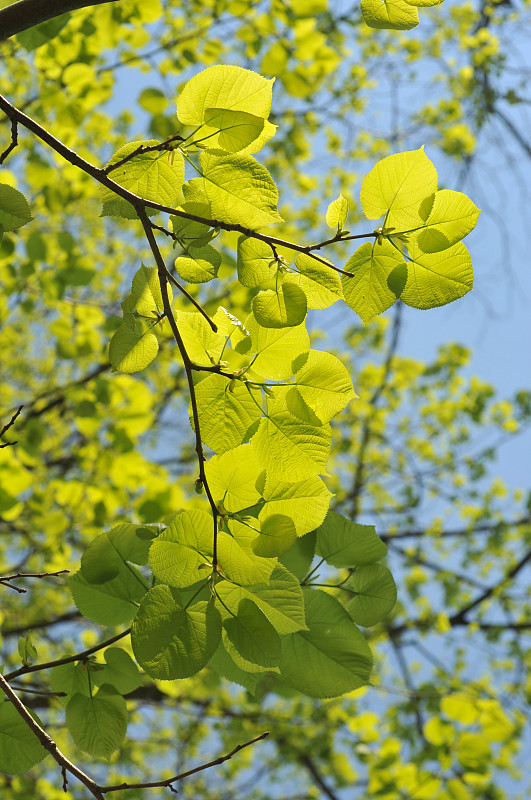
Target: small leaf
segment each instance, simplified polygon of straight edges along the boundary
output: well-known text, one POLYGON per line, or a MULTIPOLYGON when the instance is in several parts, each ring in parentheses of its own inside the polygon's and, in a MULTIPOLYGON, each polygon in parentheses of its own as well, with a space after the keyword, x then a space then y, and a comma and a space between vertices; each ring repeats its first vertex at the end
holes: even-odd
POLYGON ((381 564, 371 564, 357 568, 347 586, 347 587, 358 594, 348 603, 348 612, 356 623, 367 627, 371 626, 383 620, 392 609, 395 604, 397 595, 396 588, 391 572, 381 564))
POLYGON ((418 248, 427 254, 442 251, 455 244, 466 236, 475 227, 480 211, 468 197, 460 192, 449 190, 438 190, 436 194, 424 227, 415 232, 415 242, 418 248))
POLYGON ((248 433, 252 427, 262 416, 261 399, 260 391, 237 380, 231 390, 229 380, 222 375, 211 374, 196 386, 196 395, 202 441, 214 450, 219 455, 244 443, 249 437, 248 433))
MULTIPOLYGON (((133 278, 132 283, 131 296, 137 313, 145 317, 154 317, 154 312, 163 313, 163 303, 157 267, 149 268, 142 265, 133 278)), ((169 284, 167 287, 170 303, 172 299, 172 291, 169 284)))
POLYGON ((175 266, 178 273, 184 280, 190 283, 204 283, 209 281, 216 277, 222 260, 221 254, 214 248, 207 244, 201 247, 195 247, 189 246, 187 255, 178 257, 175 262, 175 266))
POLYGON ((340 194, 338 198, 329 204, 326 214, 326 224, 332 229, 342 230, 345 224, 347 217, 349 208, 348 201, 340 194))
POLYGON ((321 478, 314 476, 299 482, 281 482, 274 474, 268 474, 262 492, 265 503, 258 516, 261 522, 271 515, 276 514, 290 517, 295 525, 297 536, 302 536, 318 527, 323 521, 328 510, 332 494, 327 488, 321 478))
POLYGON ((205 467, 208 483, 216 502, 220 502, 228 512, 238 512, 243 509, 253 506, 260 498, 260 494, 256 487, 256 482, 260 473, 261 469, 253 449, 249 443, 233 449, 219 456, 215 456, 208 461, 205 467))
POLYGON ((374 526, 355 523, 334 512, 329 511, 323 523, 317 530, 317 537, 316 552, 331 565, 337 567, 350 567, 361 565, 370 564, 384 557, 387 552, 387 548, 383 541, 377 536, 374 526))
POLYGON ((277 265, 273 257, 272 249, 267 243, 260 240, 249 237, 241 236, 238 241, 237 260, 238 279, 242 285, 251 288, 261 286, 268 283, 275 275, 277 271, 277 265))
POLYGON ((111 340, 109 347, 109 358, 114 370, 123 373, 133 373, 145 369, 154 359, 157 355, 159 347, 157 338, 151 330, 151 325, 144 320, 135 318, 131 316, 118 327, 111 340))
POLYGON ((252 313, 247 320, 246 325, 251 336, 253 352, 257 353, 257 357, 253 361, 252 368, 253 372, 264 378, 274 380, 283 380, 291 377, 293 373, 293 361, 301 354, 309 351, 310 347, 309 336, 303 324, 292 328, 275 329, 265 328, 259 325, 252 313))
POLYGON ((149 563, 154 575, 160 581, 175 587, 182 588, 193 585, 204 577, 200 571, 201 565, 211 560, 212 554, 214 529, 212 517, 203 511, 194 509, 183 512, 177 515, 165 531, 159 535, 152 545, 149 554, 149 563))
POLYGON ((354 273, 354 277, 342 276, 343 293, 345 301, 360 317, 365 324, 376 316, 389 308, 396 300, 397 296, 389 284, 396 287, 396 269, 401 267, 404 262, 402 255, 390 242, 385 240, 380 244, 366 243, 360 246, 347 262, 344 270, 354 273), (394 278, 390 277, 394 272, 394 278))
POLYGON ((266 328, 280 328, 297 326, 303 322, 307 312, 307 303, 305 293, 297 286, 286 282, 276 291, 269 290, 260 292, 254 298, 252 304, 253 313, 259 325, 266 328))
POLYGON ((127 729, 127 710, 124 698, 111 685, 104 685, 90 697, 79 693, 73 695, 66 707, 66 723, 69 731, 78 747, 90 755, 109 758, 112 754, 124 741, 127 729))
POLYGON ((221 620, 219 611, 208 602, 202 601, 186 607, 181 606, 179 592, 163 584, 152 588, 144 598, 132 625, 131 640, 136 659, 142 667, 151 677, 162 680, 190 677, 200 671, 207 663, 217 648, 221 638, 221 620))

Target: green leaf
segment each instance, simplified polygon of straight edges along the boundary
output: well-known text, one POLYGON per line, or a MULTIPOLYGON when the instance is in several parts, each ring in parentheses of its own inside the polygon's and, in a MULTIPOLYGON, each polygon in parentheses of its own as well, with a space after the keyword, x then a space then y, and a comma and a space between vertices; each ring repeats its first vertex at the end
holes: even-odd
POLYGON ((277 291, 269 290, 260 292, 253 298, 252 307, 255 318, 259 325, 266 328, 280 328, 297 326, 304 321, 307 311, 307 303, 305 294, 299 287, 291 283, 286 283, 281 285, 277 291))
POLYGON ((253 351, 258 354, 252 365, 252 371, 263 378, 275 380, 283 380, 291 377, 293 373, 293 361, 301 354, 310 350, 309 336, 303 324, 292 328, 277 329, 265 328, 259 325, 252 313, 245 323, 251 337, 253 351))
POLYGON ((211 205, 213 217, 224 222, 242 225, 251 229, 256 229, 283 221, 277 211, 278 189, 265 167, 251 156, 242 155, 220 156, 202 153, 201 160, 204 183, 204 191, 211 205))
POLYGON ((247 153, 258 151, 268 139, 274 135, 276 128, 261 117, 244 111, 237 111, 220 108, 210 108, 205 110, 204 123, 193 138, 194 143, 207 151, 223 155, 237 153, 243 150, 247 153), (267 124, 267 131, 263 130, 267 124))
POLYGON ((281 651, 281 641, 280 636, 264 614, 252 600, 244 598, 240 601, 236 616, 229 616, 223 623, 223 627, 230 642, 241 657, 247 661, 260 667, 270 669, 276 667, 279 663, 281 651))
POLYGON ((222 260, 221 254, 214 248, 207 244, 200 247, 188 247, 187 255, 178 257, 175 262, 175 266, 178 273, 184 280, 190 283, 204 283, 209 281, 216 277, 222 260))
POLYGON ((281 400, 268 403, 268 413, 261 421, 258 430, 251 440, 251 444, 262 467, 283 481, 298 481, 320 473, 325 473, 331 442, 331 433, 329 425, 317 426, 306 423, 292 416, 281 400))
POLYGON ((229 451, 219 456, 215 456, 209 460, 205 466, 206 476, 215 501, 222 504, 228 512, 237 512, 252 506, 260 499, 260 494, 256 487, 256 482, 260 473, 261 469, 253 449, 250 444, 245 444, 229 451))
POLYGON ((25 636, 21 636, 18 641, 18 652, 24 666, 30 665, 35 657, 38 655, 37 651, 32 641, 31 632, 27 632, 25 636))
POLYGON ((412 241, 408 246, 408 252, 412 260, 408 265, 408 276, 405 288, 401 295, 401 300, 408 305, 420 309, 427 309, 444 305, 460 298, 470 291, 473 285, 473 272, 470 254, 465 246, 460 242, 441 252, 433 253, 423 253, 412 241))
MULTIPOLYGON (((336 302, 342 296, 327 288, 322 281, 317 281, 299 272, 294 272, 284 275, 283 281, 285 285, 290 283, 300 288, 306 296, 308 309, 314 309, 319 310, 328 308, 336 302)), ((341 293, 341 285, 339 281, 339 288, 341 293)), ((323 268, 324 273, 327 268, 323 268)), ((332 273, 337 276, 338 273, 332 273)))
POLYGON ((131 314, 118 328, 111 339, 109 346, 109 357, 114 371, 125 373, 133 373, 145 369, 154 359, 157 355, 159 347, 157 338, 152 331, 152 324, 142 319, 134 318, 131 314))
POLYGON ((384 557, 387 553, 387 548, 383 541, 377 536, 374 526, 355 523, 334 512, 329 511, 323 523, 317 530, 316 552, 331 565, 339 568, 370 564, 384 557))
POLYGON ((102 669, 92 673, 91 679, 92 683, 100 686, 104 684, 108 684, 112 686, 122 695, 128 694, 142 685, 142 680, 137 665, 126 651, 118 647, 108 647, 104 653, 105 665, 102 669))
POLYGON ((77 608, 86 617, 101 625, 114 626, 129 622, 136 612, 139 602, 147 590, 144 579, 135 568, 129 567, 112 580, 96 585, 90 584, 80 571, 69 577, 68 584, 77 608))
POLYGON ((370 650, 363 636, 339 602, 332 596, 320 590, 305 588, 304 593, 308 629, 284 637, 282 641, 282 654, 280 663, 281 677, 292 687, 312 697, 323 698, 335 697, 358 688, 368 683, 372 667, 372 659, 370 650))
MULTIPOLYGON (((134 306, 138 314, 147 317, 155 317, 154 312, 163 313, 163 303, 157 267, 150 268, 142 265, 133 278, 132 283, 131 295, 133 300, 134 306)), ((171 286, 167 286, 170 304, 173 296, 171 286)))
POLYGON ((417 7, 433 7, 441 4, 444 0, 405 0, 408 4, 417 7))
POLYGON ((346 407, 351 400, 357 397, 354 391, 350 377, 345 367, 334 355, 322 351, 310 350, 302 366, 295 373, 296 383, 294 387, 287 389, 287 397, 294 393, 298 394, 316 415, 322 424, 328 422, 337 414, 346 407))
POLYGON ((228 653, 222 641, 214 654, 210 657, 209 665, 213 670, 226 679, 246 688, 251 693, 255 692, 260 672, 252 673, 244 670, 237 666, 233 659, 228 653))
POLYGON ((194 363, 201 366, 212 366, 212 363, 217 363, 225 346, 225 337, 214 332, 202 314, 195 312, 187 312, 179 311, 177 315, 177 323, 186 349, 190 359, 194 363))
POLYGON ((66 723, 69 731, 77 746, 85 752, 93 756, 100 756, 108 759, 112 754, 124 741, 127 729, 127 711, 125 699, 111 686, 106 684, 90 697, 79 693, 74 694, 66 706, 66 723))
MULTIPOLYGON (((47 20, 28 29, 17 33, 16 38, 17 42, 26 50, 30 52, 47 43, 52 39, 55 38, 68 22, 71 16, 71 13, 64 13, 57 17, 47 20)), ((2 3, 2 8, 5 4, 6 3, 2 3)))
MULTIPOLYGON (((361 204, 368 219, 377 219, 385 214, 385 228, 393 227, 398 231, 410 230, 425 224, 421 212, 421 204, 437 190, 437 173, 432 163, 425 154, 422 147, 418 150, 403 152, 386 157, 374 166, 363 181, 360 194, 361 204)), ((402 0, 393 0, 404 4, 404 8, 416 15, 416 9, 408 5, 402 0)), ((379 4, 379 0, 367 0, 367 2, 374 2, 379 4)))
POLYGON ((404 30, 411 30, 419 24, 418 12, 405 0, 361 0, 361 9, 363 18, 365 22, 369 27, 379 29, 404 30))
POLYGON ((326 214, 326 224, 332 229, 337 229, 337 231, 341 231, 346 223, 349 207, 348 201, 340 194, 338 198, 329 204, 326 214))
POLYGON ((323 287, 334 295, 337 299, 342 297, 342 290, 340 276, 333 268, 332 263, 329 267, 306 254, 298 253, 295 259, 295 265, 301 274, 323 287))
POLYGON ((178 591, 162 584, 151 589, 143 600, 132 625, 131 639, 135 657, 144 670, 153 678, 164 680, 189 677, 200 671, 207 663, 217 648, 221 638, 221 620, 219 611, 208 602, 202 601, 184 608, 181 604, 178 591))
POLYGON ((283 554, 291 547, 297 538, 297 534, 294 522, 290 517, 279 514, 274 514, 263 518, 259 535, 253 542, 252 547, 254 552, 258 555, 267 558, 272 558, 283 554))
MULTIPOLYGON (((183 200, 182 188, 185 172, 183 156, 177 151, 172 151, 172 160, 171 164, 168 152, 155 150, 137 155, 110 172, 108 177, 130 192, 146 200, 173 208, 177 207, 183 200)), ((133 219, 138 218, 135 209, 128 201, 121 198, 107 187, 101 187, 102 209, 102 216, 110 215, 133 219)), ((135 151, 140 146, 151 146, 159 144, 156 140, 131 142, 119 149, 110 160, 107 166, 117 163, 135 151)))
POLYGON ((367 627, 371 626, 383 620, 392 609, 395 604, 397 596, 396 587, 391 573, 385 566, 378 564, 361 566, 355 571, 347 587, 358 594, 348 604, 348 612, 356 623, 367 627))
POLYGON ((14 231, 31 221, 32 217, 28 202, 23 194, 11 186, 6 184, 0 183, 0 232, 14 231))
MULTIPOLYGON (((232 536, 220 531, 218 535, 218 544, 219 562, 224 574, 232 581, 240 585, 249 586, 256 584, 268 583, 275 565, 275 560, 271 558, 263 558, 256 554, 246 542, 246 538, 240 537, 236 534, 232 536)), ((230 528, 237 527, 234 523, 229 523, 230 528)))
POLYGON ((101 584, 118 576, 124 569, 128 570, 127 562, 132 562, 136 564, 147 564, 149 548, 152 540, 157 533, 155 529, 131 523, 122 523, 95 538, 84 553, 81 559, 81 570, 85 579, 92 584, 101 584))
POLYGON ((149 555, 149 563, 155 577, 160 581, 175 587, 182 588, 193 585, 204 577, 204 573, 200 570, 200 566, 212 560, 214 530, 212 517, 204 511, 198 510, 188 510, 177 515, 168 527, 152 544, 149 555))
POLYGON ((238 279, 242 285, 251 288, 262 286, 270 281, 275 275, 277 271, 277 265, 274 259, 272 249, 266 242, 248 237, 242 236, 238 239, 237 260, 238 279))
POLYGON ((218 454, 222 454, 245 442, 249 437, 249 431, 262 415, 260 391, 239 380, 233 384, 224 376, 213 374, 200 382, 196 387, 196 395, 202 441, 210 447, 218 454))
MULTIPOLYGON (((210 226, 204 223, 173 215, 170 218, 170 228, 184 246, 189 246, 192 242, 196 246, 201 246, 211 240, 214 235, 214 233, 210 226)), ((189 214, 208 219, 212 219, 212 213, 211 206, 203 192, 203 199, 184 202, 180 207, 181 210, 189 214)), ((183 186, 185 193, 189 183, 185 183, 183 186)))
MULTIPOLYGON (((44 759, 47 754, 46 750, 10 702, 6 701, 0 703, 0 772, 11 774, 23 774, 44 759)), ((30 711, 33 717, 40 723, 36 715, 30 711)))
POLYGON ((216 65, 203 70, 186 83, 177 100, 177 114, 180 121, 185 125, 198 126, 205 122, 206 111, 213 109, 224 109, 245 112, 264 119, 268 118, 271 106, 273 80, 266 79, 256 73, 238 66, 226 65, 216 65))
POLYGON ((415 244, 422 252, 431 253, 442 251, 455 244, 466 236, 475 227, 480 211, 468 197, 460 192, 449 190, 440 190, 435 193, 434 200, 423 228, 415 232, 415 244))
POLYGON ((259 514, 259 518, 262 523, 269 515, 281 515, 290 517, 294 522, 298 537, 302 536, 318 527, 323 521, 328 510, 330 500, 333 495, 327 488, 320 477, 314 476, 295 483, 280 481, 274 473, 268 474, 262 492, 265 503, 259 514))
POLYGON ((301 582, 306 576, 312 563, 315 552, 316 534, 312 532, 296 540, 292 547, 284 554, 279 558, 279 562, 301 582))
POLYGON ((261 610, 279 634, 283 635, 306 628, 304 609, 304 601, 301 588, 296 578, 283 567, 277 564, 271 576, 269 583, 251 587, 237 586, 226 581, 219 583, 215 589, 222 601, 233 614, 237 614, 240 601, 245 598, 253 601, 261 610))
POLYGON ((381 244, 375 243, 366 243, 359 247, 346 263, 345 270, 354 273, 354 277, 342 276, 342 283, 345 302, 357 313, 365 324, 379 314, 386 310, 396 301, 397 297, 395 293, 389 285, 394 286, 390 275, 405 262, 401 254, 388 240, 383 240, 381 244))

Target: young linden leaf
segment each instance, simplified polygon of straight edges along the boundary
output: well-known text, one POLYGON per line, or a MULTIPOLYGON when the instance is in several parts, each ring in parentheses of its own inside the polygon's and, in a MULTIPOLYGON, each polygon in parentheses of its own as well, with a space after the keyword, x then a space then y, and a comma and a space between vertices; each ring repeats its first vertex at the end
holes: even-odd
MULTIPOLYGON (((422 147, 418 150, 399 153, 384 158, 374 166, 363 181, 360 193, 361 204, 368 219, 377 219, 386 214, 384 227, 392 227, 398 232, 412 229, 424 225, 424 219, 421 213, 421 204, 437 190, 437 173, 432 163, 425 154, 422 147)), ((408 10, 416 14, 416 9, 406 4, 404 0, 400 0, 408 10)), ((381 0, 373 0, 379 4, 381 0)))
POLYGON ((230 642, 238 653, 247 661, 267 669, 275 668, 279 663, 281 651, 281 641, 280 636, 264 614, 254 602, 247 598, 243 598, 240 602, 236 616, 227 616, 223 623, 224 629, 230 642))
POLYGON ((190 360, 194 363, 201 366, 212 366, 213 360, 218 360, 226 344, 224 336, 214 332, 205 318, 200 313, 179 311, 177 315, 177 323, 190 360))
POLYGON ((137 319, 131 316, 123 322, 115 332, 109 344, 109 357, 114 371, 125 373, 133 373, 145 369, 156 357, 159 347, 157 338, 151 330, 151 325, 142 319, 137 319))
POLYGON ((332 566, 340 568, 370 564, 385 557, 387 553, 387 548, 383 541, 376 534, 374 526, 364 525, 352 522, 339 514, 329 511, 324 521, 317 530, 316 552, 332 566))
POLYGON ((112 686, 122 695, 128 694, 143 684, 137 665, 126 651, 118 647, 110 647, 106 649, 104 654, 105 664, 101 670, 91 673, 91 683, 100 686, 107 684, 112 686))
MULTIPOLYGON (((45 758, 49 754, 10 702, 1 702, 0 707, 0 772, 17 775, 25 773, 45 758)), ((30 711, 33 717, 40 723, 36 715, 30 711)))
POLYGON ((291 548, 297 537, 297 533, 294 522, 290 517, 279 514, 275 514, 264 517, 261 523, 261 529, 258 537, 253 541, 252 546, 253 551, 258 555, 270 559, 281 555, 291 548))
POLYGON ((303 593, 297 579, 283 567, 277 564, 271 576, 269 583, 255 586, 237 586, 227 581, 220 582, 216 587, 216 591, 222 601, 230 612, 237 615, 240 601, 245 598, 253 601, 261 610, 278 633, 282 636, 306 628, 303 593))
POLYGON ((251 288, 262 286, 270 281, 275 275, 277 270, 277 266, 274 260, 271 248, 266 242, 248 237, 242 236, 238 239, 237 260, 238 279, 242 285, 251 288))
MULTIPOLYGON (((284 275, 283 279, 284 285, 291 283, 300 288, 306 296, 307 304, 308 309, 314 309, 319 310, 328 308, 340 299, 340 295, 332 291, 324 286, 322 281, 317 281, 299 272, 294 272, 284 275)), ((341 284, 339 281, 339 288, 341 293, 341 284)))
POLYGON ((292 328, 277 329, 265 328, 259 325, 252 313, 245 323, 251 336, 252 344, 252 352, 257 353, 257 357, 253 360, 252 371, 263 378, 274 380, 284 380, 290 378, 293 373, 293 362, 301 353, 308 352, 310 348, 309 336, 303 324, 292 328))
POLYGON ((276 126, 262 118, 244 111, 237 111, 220 108, 213 108, 205 110, 205 122, 194 136, 193 143, 209 152, 221 155, 240 153, 248 155, 257 152, 275 135, 276 126))
POLYGON ((335 697, 358 688, 368 683, 372 667, 372 657, 368 646, 363 636, 341 604, 332 596, 318 589, 304 588, 304 596, 308 629, 297 632, 282 639, 282 653, 280 663, 281 676, 290 686, 312 697, 321 698, 335 697))
POLYGON ((410 30, 416 27, 419 23, 418 12, 413 6, 404 0, 370 0, 361 0, 361 10, 364 21, 369 27, 379 29, 404 30, 410 30))
POLYGON ((230 656, 225 647, 223 640, 209 661, 209 666, 222 677, 247 689, 251 694, 255 693, 260 675, 259 669, 254 673, 245 670, 236 665, 234 659, 230 656))
POLYGON ((328 422, 337 414, 345 408, 351 400, 357 397, 354 391, 351 379, 346 369, 338 358, 329 353, 315 350, 310 350, 303 365, 295 374, 295 386, 287 392, 297 392, 314 412, 322 424, 328 422))
POLYGON ((346 222, 349 208, 348 201, 340 194, 338 198, 329 204, 326 214, 326 224, 332 229, 342 230, 346 222))
POLYGON ((285 481, 299 481, 320 473, 325 473, 331 442, 330 425, 317 426, 306 423, 292 416, 282 401, 268 403, 268 413, 261 421, 258 430, 251 440, 251 444, 262 467, 279 479, 285 481))
POLYGON ((81 570, 84 578, 91 584, 100 584, 111 580, 119 575, 124 569, 129 570, 127 561, 137 564, 147 564, 149 550, 152 540, 156 534, 156 530, 131 523, 122 523, 96 537, 85 551, 81 559, 81 570))
POLYGON ((233 582, 243 586, 249 586, 268 583, 276 561, 272 558, 263 558, 256 554, 246 543, 243 539, 239 540, 235 537, 220 531, 218 535, 218 544, 219 562, 225 575, 233 582))
POLYGON ((101 625, 114 626, 130 622, 137 610, 139 602, 147 590, 145 581, 138 571, 130 565, 127 570, 123 570, 116 578, 97 585, 89 583, 80 571, 68 578, 68 584, 76 606, 81 613, 86 617, 101 625))
POLYGON ((381 244, 375 243, 365 243, 350 257, 345 266, 345 270, 354 273, 354 277, 342 276, 343 293, 345 301, 360 317, 365 324, 376 316, 389 308, 396 300, 396 294, 389 286, 389 277, 398 266, 404 263, 404 259, 389 241, 383 240, 381 244))
POLYGON ((213 544, 213 524, 212 517, 204 511, 196 510, 189 510, 177 515, 165 531, 159 535, 152 545, 149 554, 149 563, 155 577, 160 581, 175 587, 182 588, 193 585, 204 577, 200 567, 211 560, 213 544))
POLYGON ((222 455, 211 458, 205 466, 207 478, 210 488, 216 502, 221 502, 227 511, 236 513, 243 509, 251 507, 260 499, 260 494, 256 487, 256 483, 261 469, 253 449, 249 443, 228 451, 222 455))
POLYGON ((339 274, 333 269, 333 265, 327 266, 321 262, 304 253, 298 253, 295 259, 295 264, 300 273, 307 278, 321 286, 334 295, 336 299, 341 298, 342 294, 341 282, 339 274))
POLYGON ((307 303, 305 294, 297 285, 286 283, 280 286, 278 291, 267 290, 259 292, 254 298, 252 304, 254 316, 259 325, 266 328, 280 328, 297 326, 304 321, 307 311, 307 303))
MULTIPOLYGON (((182 187, 185 173, 183 156, 177 151, 172 152, 171 164, 167 152, 158 150, 136 155, 119 167, 109 173, 109 178, 127 190, 149 201, 175 208, 183 201, 182 187)), ((101 187, 102 216, 110 215, 133 219, 137 217, 134 207, 127 201, 119 197, 109 188, 101 187)), ((107 166, 116 163, 132 153, 141 145, 151 146, 159 143, 154 140, 143 142, 134 142, 126 145, 118 150, 109 161, 107 166)))
POLYGON ((262 404, 260 391, 238 380, 232 387, 230 381, 222 375, 211 374, 196 386, 196 396, 202 441, 214 450, 216 454, 221 454, 242 444, 249 439, 250 431, 254 432, 254 426, 262 415, 262 404))
POLYGON ((419 249, 426 253, 435 253, 446 249, 464 238, 475 227, 480 211, 467 196, 459 192, 451 190, 438 190, 435 195, 431 209, 423 228, 413 234, 415 243, 419 249))
POLYGON ((251 156, 241 155, 234 155, 222 157, 205 153, 201 153, 204 191, 211 205, 213 217, 225 222, 243 225, 251 229, 256 229, 283 221, 277 212, 278 190, 267 169, 251 156))
POLYGON ((181 278, 190 283, 204 283, 209 281, 216 277, 222 260, 221 254, 214 248, 211 245, 207 244, 200 247, 195 247, 189 246, 187 250, 187 255, 178 257, 175 262, 176 269, 181 278))
POLYGON ((412 261, 408 263, 408 276, 406 285, 401 295, 401 300, 409 306, 420 309, 427 309, 444 305, 460 298, 472 289, 473 283, 473 272, 470 254, 465 246, 460 242, 441 252, 433 253, 423 253, 413 241, 408 246, 408 251, 412 261))
POLYGON ((357 624, 369 627, 383 620, 392 609, 395 604, 397 596, 396 587, 391 573, 385 566, 378 564, 372 564, 357 568, 347 586, 357 594, 348 602, 348 613, 357 624))
POLYGON ((259 519, 262 524, 269 516, 276 515, 287 516, 293 520, 297 535, 302 536, 319 527, 326 515, 332 495, 327 488, 321 478, 314 476, 295 483, 280 481, 274 472, 272 474, 268 474, 261 492, 265 502, 259 513, 259 519))
POLYGON ((202 125, 206 120, 207 110, 218 109, 245 112, 265 120, 270 112, 274 79, 269 80, 249 70, 234 65, 216 65, 203 70, 186 83, 177 100, 177 116, 183 124, 194 126, 202 125))
POLYGON ((221 618, 218 610, 207 601, 202 601, 183 608, 178 591, 164 585, 159 585, 152 588, 145 597, 132 624, 131 639, 133 650, 138 663, 151 677, 161 680, 170 680, 189 677, 197 673, 206 665, 218 646, 221 638, 221 618))
POLYGON ((67 727, 75 743, 85 752, 93 756, 100 756, 109 758, 112 754, 124 741, 127 729, 127 713, 126 702, 113 686, 105 684, 91 696, 78 693, 73 695, 66 707, 66 721, 67 727))
MULTIPOLYGON (((156 317, 156 312, 163 313, 163 303, 157 267, 150 268, 142 265, 133 278, 131 292, 131 297, 135 308, 138 314, 144 317, 152 318, 156 317)), ((169 284, 167 288, 170 303, 173 296, 172 290, 169 284)))
POLYGON ((21 227, 31 221, 32 217, 28 202, 23 194, 11 186, 7 184, 0 183, 0 233, 4 232, 13 231, 21 227))
POLYGON ((301 582, 309 572, 315 552, 315 546, 316 536, 314 531, 301 538, 298 538, 288 551, 279 557, 279 564, 281 564, 300 580, 301 582))
MULTIPOLYGON (((174 215, 170 217, 170 229, 177 237, 180 243, 185 247, 193 243, 196 246, 202 246, 210 241, 214 234, 212 229, 206 224, 174 215)), ((193 215, 207 219, 212 219, 212 210, 210 204, 204 195, 204 199, 199 201, 186 201, 180 206, 180 210, 193 215)), ((186 189, 189 184, 184 184, 182 189, 186 189)))

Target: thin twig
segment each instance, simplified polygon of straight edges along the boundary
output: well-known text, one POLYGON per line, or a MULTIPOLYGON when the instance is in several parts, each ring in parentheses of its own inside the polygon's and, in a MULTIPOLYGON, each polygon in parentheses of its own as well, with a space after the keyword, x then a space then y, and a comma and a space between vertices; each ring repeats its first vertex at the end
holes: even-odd
POLYGON ((18 144, 18 124, 16 119, 11 120, 11 142, 4 151, 0 155, 0 166, 5 161, 8 156, 15 148, 18 144))
MULTIPOLYGON (((20 405, 18 409, 13 415, 8 423, 4 426, 0 432, 0 441, 7 431, 12 427, 22 410, 24 406, 20 405)), ((18 443, 16 440, 11 442, 6 442, 0 445, 0 449, 8 446, 12 446, 18 443)))
POLYGON ((134 150, 126 156, 114 163, 110 164, 104 168, 104 172, 107 174, 123 165, 135 157, 149 152, 173 150, 172 143, 175 141, 184 141, 183 137, 177 134, 170 137, 163 142, 148 146, 140 145, 134 150))
POLYGON ((38 573, 18 573, 7 576, 0 576, 0 584, 12 589, 19 593, 26 593, 26 589, 10 583, 10 581, 22 578, 36 578, 55 577, 65 573, 69 573, 68 568, 54 572, 38 573))

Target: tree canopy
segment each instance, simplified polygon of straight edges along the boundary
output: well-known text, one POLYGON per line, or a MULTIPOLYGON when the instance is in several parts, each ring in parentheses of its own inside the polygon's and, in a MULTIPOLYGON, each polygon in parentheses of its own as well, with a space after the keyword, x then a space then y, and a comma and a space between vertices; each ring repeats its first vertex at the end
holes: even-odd
POLYGON ((428 363, 409 356, 399 346, 407 316, 472 298, 474 247, 462 242, 475 229, 494 223, 481 210, 481 155, 502 127, 508 161, 531 156, 520 112, 527 105, 525 70, 510 48, 511 34, 527 17, 508 2, 469 4, 366 0, 351 5, 328 0, 234 0, 74 2, 0 2, 0 294, 1 398, 0 425, 1 623, 0 785, 5 798, 163 797, 176 790, 185 798, 377 798, 381 800, 480 800, 527 796, 524 781, 529 630, 530 499, 528 487, 508 486, 496 472, 497 449, 530 426, 531 393, 524 388, 511 397, 469 372, 470 348, 449 340, 428 363))

